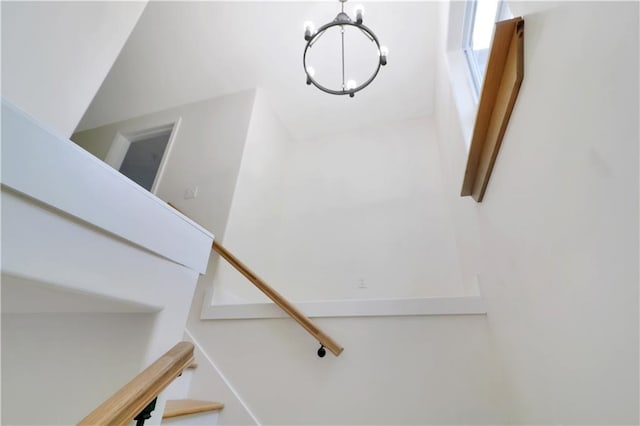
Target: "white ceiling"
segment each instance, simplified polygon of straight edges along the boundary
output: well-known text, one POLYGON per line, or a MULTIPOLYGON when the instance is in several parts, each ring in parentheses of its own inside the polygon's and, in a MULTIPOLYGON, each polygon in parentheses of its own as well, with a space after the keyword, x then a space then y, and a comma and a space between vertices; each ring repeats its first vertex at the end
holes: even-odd
MULTIPOLYGON (((195 101, 257 87, 263 89, 277 114, 295 138, 304 139, 364 126, 376 122, 413 117, 433 113, 438 2, 363 2, 366 12, 364 22, 390 50, 388 66, 382 68, 376 80, 353 98, 330 95, 306 85, 302 64, 304 21, 311 20, 318 26, 333 19, 339 10, 339 2, 270 2, 215 1, 211 2, 150 2, 79 126, 79 131, 195 101)), ((327 37, 323 47, 313 52, 315 61, 322 62, 331 38, 327 37)), ((354 4, 348 1, 344 10, 351 14, 354 4)), ((354 74, 362 75, 362 70, 353 69, 354 74)))

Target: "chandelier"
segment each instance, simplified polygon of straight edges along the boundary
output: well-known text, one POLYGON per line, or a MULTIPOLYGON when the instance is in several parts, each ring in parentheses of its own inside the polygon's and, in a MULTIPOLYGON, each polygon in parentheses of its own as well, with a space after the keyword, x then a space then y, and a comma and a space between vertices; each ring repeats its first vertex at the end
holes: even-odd
POLYGON ((360 4, 355 7, 353 13, 355 20, 351 19, 348 14, 344 12, 344 3, 348 0, 339 0, 341 4, 341 10, 333 21, 323 25, 316 31, 312 22, 305 22, 304 27, 304 37, 307 42, 303 56, 303 65, 306 75, 306 81, 307 85, 313 85, 324 92, 335 95, 348 95, 354 98, 354 94, 368 86, 376 77, 381 67, 387 64, 388 49, 380 44, 378 39, 371 29, 363 25, 364 8, 360 4), (334 88, 329 88, 318 82, 315 78, 315 69, 311 66, 307 65, 307 53, 322 36, 331 28, 336 28, 340 31, 341 45, 341 70, 342 77, 340 86, 338 81, 336 81, 334 88), (354 79, 345 79, 345 27, 354 27, 375 45, 378 56, 377 65, 368 79, 359 85, 354 79))

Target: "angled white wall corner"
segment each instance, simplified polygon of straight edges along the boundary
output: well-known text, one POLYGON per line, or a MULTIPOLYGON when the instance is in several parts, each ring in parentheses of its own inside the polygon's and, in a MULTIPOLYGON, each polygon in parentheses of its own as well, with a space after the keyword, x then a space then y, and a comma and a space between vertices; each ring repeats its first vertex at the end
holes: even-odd
MULTIPOLYGON (((280 253, 284 218, 282 210, 284 181, 290 154, 293 149, 293 140, 272 110, 265 93, 258 89, 256 93, 238 175, 235 183, 232 202, 222 241, 225 246, 256 271, 266 271, 268 277, 273 268, 280 268, 280 253)), ((226 262, 220 262, 214 274, 214 288, 213 297, 219 300, 238 299, 243 300, 247 299, 268 300, 258 290, 226 262)))
POLYGON ((7 2, 2 4, 2 95, 61 135, 70 137, 101 85, 146 6, 146 0, 127 2, 7 2))
POLYGON ((455 93, 464 83, 449 75, 443 48, 439 62, 437 116, 444 181, 460 251, 463 276, 470 278, 478 273, 489 312, 488 321, 491 338, 502 361, 513 401, 512 416, 507 423, 634 424, 639 422, 638 403, 638 94, 639 84, 638 55, 639 5, 633 2, 510 2, 514 15, 525 18, 524 79, 482 204, 459 196, 467 158, 464 125, 455 93))

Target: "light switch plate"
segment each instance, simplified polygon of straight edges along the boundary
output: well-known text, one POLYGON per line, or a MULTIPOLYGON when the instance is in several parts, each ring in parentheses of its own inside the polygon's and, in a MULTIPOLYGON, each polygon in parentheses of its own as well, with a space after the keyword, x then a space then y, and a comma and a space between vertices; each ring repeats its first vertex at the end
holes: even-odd
POLYGON ((184 193, 184 199, 192 199, 197 198, 199 188, 197 185, 186 189, 184 193))

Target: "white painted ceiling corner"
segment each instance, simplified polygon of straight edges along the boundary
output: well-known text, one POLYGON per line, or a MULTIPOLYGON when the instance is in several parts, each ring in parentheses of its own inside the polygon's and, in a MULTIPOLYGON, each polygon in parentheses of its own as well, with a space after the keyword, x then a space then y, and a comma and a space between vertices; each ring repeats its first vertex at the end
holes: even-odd
MULTIPOLYGON (((84 130, 187 103, 258 87, 264 89, 276 113, 295 138, 301 140, 354 129, 372 124, 431 114, 434 106, 436 58, 438 30, 438 2, 373 1, 363 2, 366 9, 365 23, 390 50, 389 61, 372 84, 354 97, 328 95, 305 84, 305 76, 302 66, 302 55, 304 48, 303 25, 308 19, 320 25, 333 19, 339 9, 338 1, 290 2, 265 1, 259 2, 150 2, 82 120, 77 130, 84 130)), ((346 11, 351 12, 352 5, 347 3, 346 11)))

